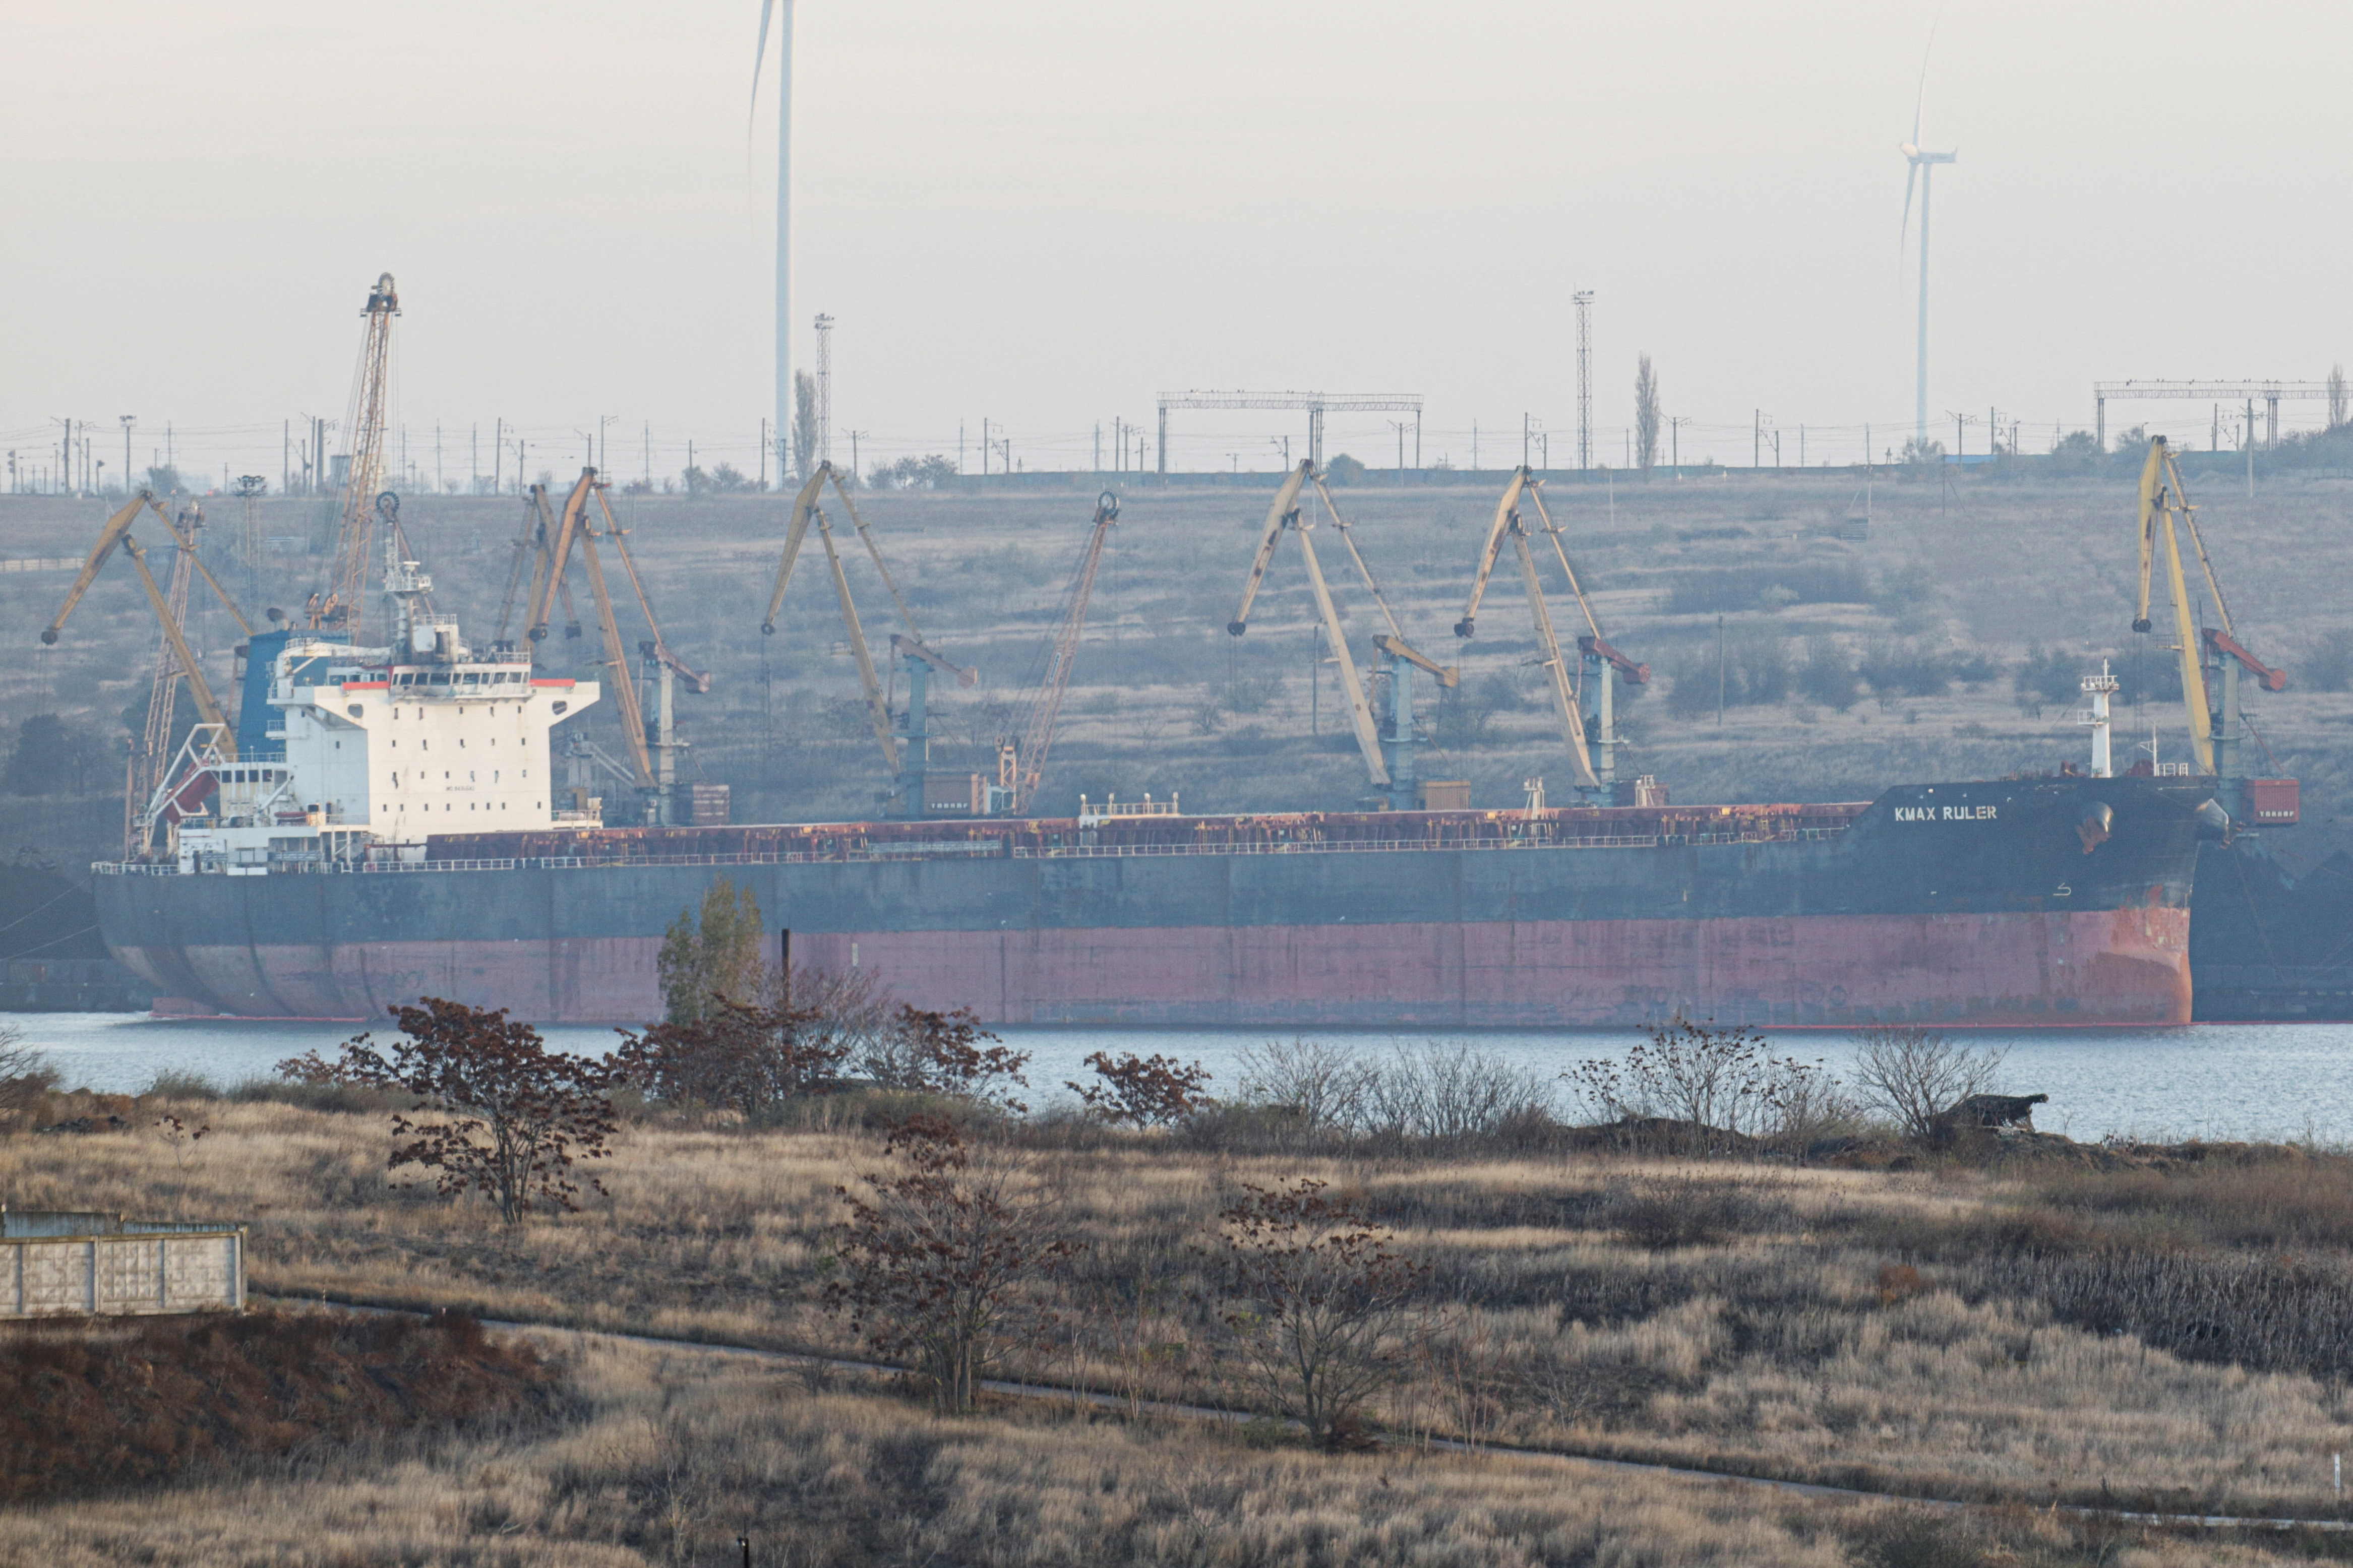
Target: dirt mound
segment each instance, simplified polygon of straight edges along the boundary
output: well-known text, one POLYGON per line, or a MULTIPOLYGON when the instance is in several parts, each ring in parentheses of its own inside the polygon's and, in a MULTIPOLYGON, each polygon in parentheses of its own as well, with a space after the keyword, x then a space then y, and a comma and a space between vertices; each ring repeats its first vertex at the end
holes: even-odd
POLYGON ((247 1314, 121 1324, 26 1324, 0 1334, 0 1500, 51 1498, 165 1479, 192 1468, 243 1457, 284 1453, 307 1442, 553 1410, 561 1401, 561 1370, 542 1362, 528 1345, 490 1339, 471 1317, 444 1314, 428 1320, 259 1310, 247 1314))

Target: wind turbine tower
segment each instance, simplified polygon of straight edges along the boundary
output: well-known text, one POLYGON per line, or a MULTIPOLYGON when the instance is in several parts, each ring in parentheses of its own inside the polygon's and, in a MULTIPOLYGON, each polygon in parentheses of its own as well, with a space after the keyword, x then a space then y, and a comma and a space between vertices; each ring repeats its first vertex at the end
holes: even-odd
POLYGON ((776 453, 779 480, 788 470, 795 408, 794 387, 789 358, 790 309, 790 219, 793 0, 762 0, 759 37, 752 86, 754 113, 760 68, 765 62, 772 18, 776 21, 781 41, 779 80, 775 307, 776 453))
POLYGON ((1919 97, 1915 98, 1915 115, 1912 138, 1899 148, 1908 163, 1904 226, 1907 233, 1914 185, 1917 184, 1920 198, 1919 283, 1916 354, 1915 411, 1915 441, 1924 447, 1927 437, 1927 379, 1926 375, 1928 305, 1930 195, 1934 166, 1957 163, 1957 152, 1926 152, 1920 145, 1921 108, 1924 102, 1926 63, 1924 59, 1919 97))

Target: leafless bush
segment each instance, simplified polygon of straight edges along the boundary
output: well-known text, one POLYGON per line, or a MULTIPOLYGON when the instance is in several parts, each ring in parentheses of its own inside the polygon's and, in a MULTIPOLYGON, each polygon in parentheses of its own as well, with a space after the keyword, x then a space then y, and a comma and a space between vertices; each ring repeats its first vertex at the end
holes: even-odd
POLYGON ((1240 1052, 1238 1100, 1245 1106, 1280 1108, 1290 1111, 1299 1131, 1310 1137, 1348 1133, 1364 1123, 1375 1071, 1346 1047, 1295 1037, 1291 1042, 1271 1039, 1240 1052))
POLYGON ((1416 1047, 1398 1044, 1388 1061, 1366 1073, 1364 1117, 1369 1129, 1397 1136, 1440 1141, 1493 1136, 1509 1124, 1549 1112, 1553 1103, 1549 1086, 1539 1073, 1465 1044, 1446 1045, 1430 1040, 1416 1047))
POLYGON ((1672 1141, 1694 1154, 1769 1148, 1799 1152, 1821 1134, 1852 1121, 1857 1110, 1838 1083, 1820 1064, 1775 1057, 1766 1037, 1746 1027, 1719 1028, 1680 1019, 1647 1029, 1647 1039, 1630 1049, 1623 1062, 1591 1058, 1561 1075, 1586 1112, 1598 1121, 1624 1124, 1644 1121, 1662 1123, 1672 1141))
POLYGON ((1221 1322, 1231 1335, 1240 1363, 1285 1415, 1301 1422, 1320 1443, 1338 1447, 1347 1440, 1365 1405, 1398 1373, 1415 1316, 1414 1300, 1428 1268, 1393 1252, 1394 1235, 1370 1220, 1350 1198, 1325 1196, 1327 1184, 1303 1177, 1289 1185, 1268 1188, 1250 1185, 1219 1215, 1219 1232, 1208 1260, 1221 1322))
POLYGON ((1060 1199, 1027 1158, 1000 1148, 976 1151, 944 1119, 916 1116, 899 1125, 886 1147, 904 1163, 896 1174, 869 1173, 860 1178, 865 1193, 837 1188, 850 1213, 833 1233, 843 1272, 824 1291, 827 1311, 847 1315, 853 1329, 880 1354, 912 1356, 944 1410, 968 1410, 987 1370, 1039 1326, 1041 1310, 1029 1297, 1031 1286, 1064 1265, 1077 1247, 1066 1238, 1060 1199))
POLYGON ((787 971, 770 967, 765 974, 765 1003, 772 1008, 789 1008, 806 1016, 800 1037, 810 1048, 838 1053, 838 1059, 858 1064, 872 1054, 890 1033, 899 1004, 879 970, 863 967, 837 972, 794 963, 787 971))
POLYGON ((1937 1116, 1970 1095, 1994 1091, 2006 1053, 1998 1047, 1968 1047, 1939 1031, 1915 1026, 1889 1026, 1861 1031, 1853 1075, 1867 1107, 1893 1120, 1906 1137, 1924 1141, 1935 1135, 1937 1116))
POLYGON ((59 1082, 59 1074, 45 1053, 26 1043, 21 1026, 0 1026, 0 1131, 11 1130, 31 1118, 59 1082))

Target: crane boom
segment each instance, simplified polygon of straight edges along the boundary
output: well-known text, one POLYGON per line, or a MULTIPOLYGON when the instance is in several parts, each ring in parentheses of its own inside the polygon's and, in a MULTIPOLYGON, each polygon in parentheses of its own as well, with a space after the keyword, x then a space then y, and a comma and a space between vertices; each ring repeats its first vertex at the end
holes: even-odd
POLYGON ((2173 464, 2165 437, 2153 437, 2139 485, 2139 578, 2134 631, 2148 632, 2153 625, 2149 616, 2153 568, 2161 556, 2173 602, 2183 694, 2196 764, 2202 774, 2215 772, 2211 710, 2204 679, 2201 643, 2194 613, 2189 600, 2175 519, 2182 502, 2179 471, 2173 464))
POLYGON ((1284 527, 1295 523, 1299 514, 1298 495, 1314 469, 1312 460, 1303 458, 1278 491, 1270 508, 1262 534, 1237 612, 1227 626, 1229 635, 1240 636, 1246 631, 1250 613, 1284 527))
POLYGON ((203 721, 224 728, 220 743, 227 756, 235 757, 234 726, 230 726, 179 626, 171 615, 168 601, 146 564, 144 550, 126 532, 121 536, 121 543, 132 561, 167 640, 178 660, 203 721))
MULTIPOLYGON (((545 640, 555 588, 564 582, 574 541, 580 536, 590 498, 596 489, 596 470, 593 468, 584 468, 565 503, 547 547, 548 563, 545 576, 535 584, 534 598, 527 634, 533 642, 545 640)), ((544 519, 544 493, 540 498, 544 519)))
POLYGON ((821 508, 812 511, 829 569, 869 709, 871 724, 884 756, 887 771, 895 777, 900 770, 900 759, 885 700, 829 523, 821 508))
POLYGON ((1374 642, 1378 650, 1419 668, 1436 677, 1442 688, 1453 689, 1459 685, 1459 668, 1441 666, 1404 641, 1402 637, 1384 634, 1376 636, 1374 642))
POLYGON ((655 660, 688 680, 694 694, 704 695, 711 691, 712 672, 695 670, 668 646, 626 542, 627 534, 615 519, 603 486, 596 490, 598 504, 605 519, 607 533, 614 542, 641 610, 653 635, 651 643, 644 646, 655 660))
POLYGON ((817 498, 830 471, 829 462, 819 462, 796 497, 769 607, 762 624, 763 635, 774 635, 783 600, 817 504, 817 498))
POLYGON ((1352 560, 1389 627, 1389 635, 1402 643, 1403 631, 1397 616, 1356 543, 1353 530, 1335 502, 1320 473, 1310 477, 1352 560))
POLYGON ((391 321, 401 312, 394 279, 388 272, 380 275, 362 310, 366 322, 346 426, 352 437, 350 464, 341 505, 337 548, 326 595, 311 598, 311 627, 342 630, 357 641, 364 622, 364 582, 373 565, 376 490, 383 477, 390 374, 391 321))
POLYGON ((1018 813, 1029 809, 1042 779, 1071 679, 1103 550, 1119 513, 1118 500, 1110 490, 1099 493, 1092 531, 1066 595, 1066 608, 1056 630, 1045 674, 1025 716, 1015 751, 1014 772, 1008 781, 1013 789, 1012 809, 1018 813))
POLYGON ((596 605, 610 681, 628 742, 630 758, 640 789, 652 789, 657 782, 648 749, 644 723, 634 679, 617 625, 596 544, 597 534, 592 519, 579 531, 581 550, 596 605))

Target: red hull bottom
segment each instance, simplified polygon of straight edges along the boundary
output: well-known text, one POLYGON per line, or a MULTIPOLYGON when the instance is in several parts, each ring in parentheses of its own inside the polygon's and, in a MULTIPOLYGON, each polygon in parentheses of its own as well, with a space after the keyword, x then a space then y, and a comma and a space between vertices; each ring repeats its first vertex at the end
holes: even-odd
MULTIPOLYGON (((989 1022, 1017 1024, 1432 1027, 1631 1026, 1681 1015, 1758 1026, 1849 1026, 1879 1023, 2031 1026, 2184 1024, 2190 1018, 2187 910, 2149 908, 2094 912, 1645 921, 795 933, 794 961, 828 969, 876 968, 902 999, 930 1009, 970 1006, 989 1022)), ((501 942, 435 942, 118 950, 116 956, 165 992, 206 1010, 252 1016, 382 1017, 385 1005, 432 994, 540 1021, 640 1023, 660 1013, 655 963, 660 939, 648 936, 501 942)))

